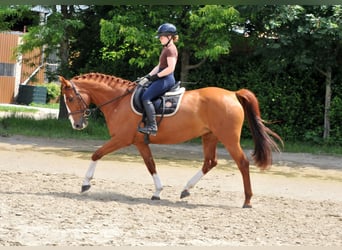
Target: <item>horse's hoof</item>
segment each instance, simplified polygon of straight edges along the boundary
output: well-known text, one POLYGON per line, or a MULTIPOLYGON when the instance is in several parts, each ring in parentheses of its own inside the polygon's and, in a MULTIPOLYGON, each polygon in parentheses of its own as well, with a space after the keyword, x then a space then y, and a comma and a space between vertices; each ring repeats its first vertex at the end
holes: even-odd
POLYGON ((92 185, 83 185, 81 189, 81 193, 82 193, 89 190, 91 186, 92 185))
POLYGON ((156 196, 152 196, 151 199, 152 200, 160 200, 160 197, 156 196))
POLYGON ((252 208, 252 205, 248 204, 244 204, 243 207, 244 208, 252 208))
POLYGON ((181 199, 186 197, 190 196, 190 192, 187 190, 183 190, 180 196, 181 199))

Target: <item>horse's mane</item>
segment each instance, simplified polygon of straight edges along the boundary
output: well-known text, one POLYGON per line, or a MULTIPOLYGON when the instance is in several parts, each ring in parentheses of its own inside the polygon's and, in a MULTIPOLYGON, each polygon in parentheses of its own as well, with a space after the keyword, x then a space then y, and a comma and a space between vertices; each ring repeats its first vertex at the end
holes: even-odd
POLYGON ((110 75, 103 74, 101 73, 88 73, 86 74, 85 74, 73 77, 71 80, 76 81, 85 81, 102 83, 107 85, 111 87, 114 87, 119 85, 122 86, 131 86, 136 84, 128 80, 126 80, 122 78, 110 75))

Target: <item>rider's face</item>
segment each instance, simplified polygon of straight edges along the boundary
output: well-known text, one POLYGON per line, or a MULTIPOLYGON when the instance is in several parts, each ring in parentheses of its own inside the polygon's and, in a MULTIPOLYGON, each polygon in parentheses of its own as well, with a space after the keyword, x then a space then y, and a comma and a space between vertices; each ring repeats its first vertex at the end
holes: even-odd
POLYGON ((162 45, 163 45, 167 44, 169 40, 169 36, 160 36, 159 39, 162 45))

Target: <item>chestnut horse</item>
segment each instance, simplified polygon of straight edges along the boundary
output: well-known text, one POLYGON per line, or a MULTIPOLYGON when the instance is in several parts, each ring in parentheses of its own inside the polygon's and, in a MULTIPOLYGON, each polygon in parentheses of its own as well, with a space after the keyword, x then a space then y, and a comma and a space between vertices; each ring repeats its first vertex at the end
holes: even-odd
MULTIPOLYGON (((218 142, 222 143, 237 165, 242 175, 245 198, 243 208, 251 207, 252 191, 249 170, 249 161, 240 146, 240 137, 245 115, 247 118, 255 146, 252 156, 255 163, 260 169, 267 169, 272 164, 272 150, 280 150, 272 137, 276 138, 282 143, 281 138, 274 132, 265 126, 260 114, 258 100, 252 92, 246 89, 242 89, 235 92, 215 87, 207 87, 195 90, 186 91, 183 96, 180 107, 176 114, 172 116, 164 117, 160 124, 157 136, 150 136, 150 144, 174 144, 183 142, 199 136, 202 138, 204 161, 202 168, 188 181, 181 194, 181 199, 190 195, 189 190, 206 174, 217 165, 217 158, 216 149, 218 142)), ((107 154, 119 149, 134 144, 141 155, 154 182, 155 188, 152 199, 160 199, 160 193, 163 187, 156 170, 156 166, 149 146, 144 140, 144 135, 136 131, 137 127, 142 118, 132 110, 130 102, 134 90, 138 84, 118 77, 95 73, 90 73, 67 80, 61 76, 59 77, 65 102, 72 127, 79 130, 84 129, 87 125, 87 117, 91 114, 90 103, 94 104, 103 112, 111 139, 92 154, 90 165, 82 185, 82 193, 90 188, 90 182, 94 175, 97 161, 107 154)))

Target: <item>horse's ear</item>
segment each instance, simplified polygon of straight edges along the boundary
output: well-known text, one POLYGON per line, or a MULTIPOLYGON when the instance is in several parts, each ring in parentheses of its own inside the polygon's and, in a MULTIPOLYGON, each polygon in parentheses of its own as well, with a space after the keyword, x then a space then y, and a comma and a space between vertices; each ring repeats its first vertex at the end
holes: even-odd
POLYGON ((67 88, 72 87, 70 82, 66 80, 63 76, 59 76, 59 81, 61 82, 62 86, 62 87, 66 87, 67 88))

